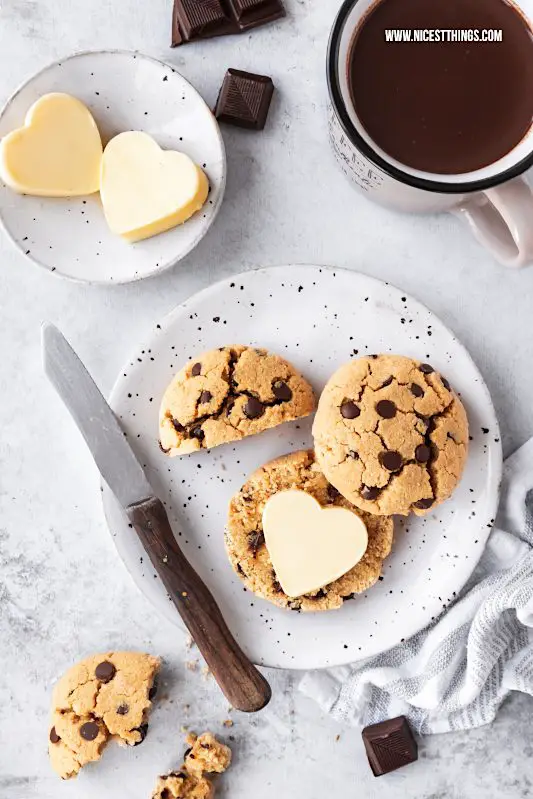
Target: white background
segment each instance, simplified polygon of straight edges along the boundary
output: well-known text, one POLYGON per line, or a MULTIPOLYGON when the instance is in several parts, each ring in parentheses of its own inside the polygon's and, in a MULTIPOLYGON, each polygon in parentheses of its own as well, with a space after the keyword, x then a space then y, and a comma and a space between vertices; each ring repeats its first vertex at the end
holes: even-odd
MULTIPOLYGON (((118 561, 103 522, 94 467, 69 418, 40 373, 39 326, 44 318, 56 322, 69 335, 106 392, 128 353, 162 315, 187 296, 217 279, 256 265, 295 262, 323 262, 356 269, 397 284, 436 311, 470 349, 491 389, 502 427, 505 450, 509 452, 533 434, 531 316, 533 269, 514 273, 495 266, 455 218, 447 217, 403 217, 373 206, 355 194, 335 165, 326 141, 325 47, 338 0, 286 0, 288 19, 252 34, 169 50, 171 0, 2 0, 0 7, 0 98, 3 102, 22 80, 55 58, 75 50, 108 47, 140 49, 171 61, 213 104, 226 67, 231 66, 273 75, 277 89, 266 131, 256 134, 224 128, 229 164, 228 194, 213 229, 195 252, 175 270, 148 283, 98 290, 62 282, 26 263, 4 238, 0 238, 0 661, 0 799, 143 799, 149 796, 157 773, 179 763, 182 724, 221 732, 228 705, 210 682, 184 668, 184 642, 179 631, 155 616, 118 561), (110 748, 99 765, 88 767, 75 783, 60 783, 50 770, 45 754, 50 686, 65 667, 87 652, 123 647, 147 649, 166 657, 165 686, 146 742, 133 751, 110 748)), ((220 797, 264 799, 322 799, 327 796, 440 799, 528 796, 533 782, 533 750, 530 741, 532 701, 522 696, 511 699, 492 728, 424 740, 419 763, 378 781, 371 777, 357 730, 340 730, 293 690, 299 675, 271 673, 275 696, 267 711, 249 719, 233 713, 236 763, 221 785, 220 797)))

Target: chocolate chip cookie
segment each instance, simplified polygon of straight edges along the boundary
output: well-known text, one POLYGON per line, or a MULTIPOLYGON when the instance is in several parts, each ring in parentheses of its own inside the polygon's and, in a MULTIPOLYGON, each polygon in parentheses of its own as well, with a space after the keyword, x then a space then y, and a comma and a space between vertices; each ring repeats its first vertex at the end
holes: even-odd
POLYGON ((52 767, 64 779, 75 777, 81 768, 88 763, 99 759, 108 741, 112 736, 127 745, 136 746, 144 740, 148 729, 147 716, 156 692, 156 678, 160 665, 159 659, 143 653, 127 652, 109 652, 92 656, 76 664, 65 673, 54 688, 49 736, 49 753, 52 767))
POLYGON ((429 364, 398 355, 375 355, 355 360, 343 366, 331 377, 322 394, 313 427, 316 457, 327 478, 350 502, 367 512, 382 515, 415 513, 423 516, 450 496, 461 478, 467 456, 468 444, 468 421, 463 405, 447 380, 429 364))
POLYGON ((309 415, 315 408, 314 392, 308 382, 284 359, 265 350, 236 345, 207 352, 191 360, 176 376, 165 392, 160 408, 159 423, 160 448, 169 456, 187 454, 203 448, 207 449, 252 435, 286 422, 309 415))
POLYGON ((362 593, 376 583, 381 573, 382 563, 390 552, 393 538, 393 520, 387 517, 374 516, 356 509, 329 483, 316 462, 313 451, 299 451, 274 460, 257 470, 230 502, 228 523, 225 535, 226 548, 233 567, 249 590, 281 607, 305 611, 324 611, 339 608, 345 600, 353 598, 355 594, 362 593), (263 508, 270 497, 279 492, 290 489, 298 489, 309 493, 324 507, 333 505, 343 507, 357 513, 365 523, 368 533, 368 548, 360 561, 341 578, 312 594, 290 599, 283 591, 278 581, 265 543, 262 521, 263 508))
POLYGON ((189 735, 187 739, 189 747, 184 756, 184 763, 179 771, 174 771, 159 777, 154 791, 151 799, 211 799, 214 795, 214 785, 204 774, 222 773, 230 766, 232 754, 230 748, 217 740, 209 731, 199 736, 189 735))

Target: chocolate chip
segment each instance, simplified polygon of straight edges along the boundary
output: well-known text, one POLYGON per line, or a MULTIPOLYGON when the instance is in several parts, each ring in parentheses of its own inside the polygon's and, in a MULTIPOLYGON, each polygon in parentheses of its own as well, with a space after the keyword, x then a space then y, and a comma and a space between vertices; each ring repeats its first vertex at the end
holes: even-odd
POLYGON ((49 734, 49 739, 52 744, 56 744, 57 743, 61 740, 59 735, 57 733, 55 727, 52 727, 49 734))
POLYGON ((139 727, 131 731, 138 731, 140 734, 140 740, 135 743, 134 746, 138 746, 139 745, 145 740, 148 730, 148 723, 144 723, 139 726, 139 727))
POLYGON ((183 759, 185 760, 190 754, 192 751, 192 747, 188 747, 190 748, 186 749, 183 755, 183 759))
POLYGON ((403 462, 402 456, 398 452, 394 451, 385 451, 379 454, 379 460, 382 466, 389 471, 394 472, 398 471, 401 469, 403 462))
POLYGON ((411 392, 414 396, 419 398, 423 396, 424 394, 424 390, 417 384, 412 382, 411 387, 411 392))
POLYGON ((273 383, 272 387, 272 391, 276 399, 280 401, 287 402, 291 400, 293 396, 292 390, 290 388, 283 380, 278 380, 273 383))
POLYGON ((444 387, 449 391, 451 391, 451 386, 449 382, 446 378, 441 375, 441 381, 444 387))
POLYGON ((395 417, 397 409, 395 403, 389 400, 382 400, 377 403, 376 408, 377 413, 384 419, 390 419, 395 417))
POLYGON ((160 799, 171 799, 171 794, 168 788, 163 788, 163 789, 160 794, 160 799))
POLYGON ((128 714, 129 712, 129 706, 125 703, 121 703, 117 708, 116 713, 119 715, 123 716, 128 714))
POLYGON ((171 422, 176 432, 181 433, 183 432, 185 428, 174 418, 173 419, 172 417, 171 422))
POLYGON ((254 397, 249 397, 244 407, 244 413, 247 418, 253 420, 259 418, 264 414, 265 410, 264 404, 254 397))
POLYGON ((265 542, 264 533, 261 531, 252 531, 248 536, 248 547, 252 552, 254 557, 255 557, 259 549, 265 542))
POLYGON ((424 363, 419 366, 419 370, 424 374, 430 374, 434 372, 434 369, 430 364, 424 363))
POLYGON ((414 507, 418 509, 426 509, 430 508, 433 504, 435 499, 431 498, 424 498, 414 503, 414 507))
POLYGON ((191 375, 194 376, 200 376, 202 367, 201 363, 195 363, 192 368, 191 371, 191 375))
POLYGON ((415 457, 417 461, 422 464, 426 463, 430 460, 431 456, 431 451, 430 447, 424 444, 420 444, 422 445, 417 446, 415 450, 415 457))
POLYGON ((195 438, 201 441, 205 438, 205 434, 201 426, 197 426, 197 427, 192 428, 189 433, 190 437, 195 438))
POLYGON ((99 733, 100 729, 97 723, 92 721, 84 723, 81 727, 79 731, 81 736, 84 740, 91 741, 96 739, 99 733))
POLYGON ((359 455, 356 451, 352 450, 349 450, 347 456, 348 457, 354 460, 358 460, 359 459, 359 455))
POLYGON ((377 498, 380 492, 380 490, 376 487, 363 486, 360 493, 362 498, 368 500, 373 500, 377 498))
POLYGON ((393 380, 393 378, 391 375, 380 387, 381 389, 387 387, 392 384, 393 380))
POLYGON ((158 680, 156 676, 148 694, 148 699, 151 700, 157 695, 158 687, 158 680))
POLYGON ((328 498, 332 501, 333 501, 338 498, 340 494, 338 490, 332 485, 328 483, 327 492, 328 498))
POLYGON ((112 680, 116 673, 116 668, 110 661, 104 661, 96 666, 95 671, 95 675, 98 680, 104 683, 108 683, 112 680))
POLYGON ((212 396, 211 392, 207 391, 203 391, 200 396, 199 401, 202 404, 210 402, 212 398, 212 396))
POLYGON ((354 402, 350 400, 344 400, 343 404, 340 407, 340 412, 343 418, 350 419, 354 419, 360 416, 360 410, 358 406, 354 402))

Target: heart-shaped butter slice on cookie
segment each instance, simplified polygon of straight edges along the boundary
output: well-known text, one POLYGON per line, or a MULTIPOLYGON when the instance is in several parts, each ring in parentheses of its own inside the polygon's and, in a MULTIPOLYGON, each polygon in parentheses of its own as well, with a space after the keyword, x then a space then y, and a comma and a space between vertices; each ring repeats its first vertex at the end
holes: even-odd
POLYGON ((99 191, 102 144, 97 126, 88 108, 76 98, 64 93, 52 93, 43 96, 33 104, 26 116, 25 125, 4 137, 0 143, 0 176, 7 185, 19 193, 47 197, 72 197, 92 194, 99 191))
POLYGON ((314 592, 338 579, 355 566, 365 554, 368 544, 368 535, 366 526, 356 513, 341 507, 332 506, 324 508, 310 495, 300 490, 293 489, 277 493, 268 500, 264 508, 262 517, 265 542, 278 580, 284 592, 290 597, 298 597, 314 592))
POLYGON ((101 196, 107 221, 111 230, 131 242, 142 240, 166 231, 186 221, 205 204, 209 188, 206 174, 186 155, 180 152, 162 150, 154 139, 145 133, 132 131, 123 133, 111 140, 105 149, 102 161, 101 184, 101 196))

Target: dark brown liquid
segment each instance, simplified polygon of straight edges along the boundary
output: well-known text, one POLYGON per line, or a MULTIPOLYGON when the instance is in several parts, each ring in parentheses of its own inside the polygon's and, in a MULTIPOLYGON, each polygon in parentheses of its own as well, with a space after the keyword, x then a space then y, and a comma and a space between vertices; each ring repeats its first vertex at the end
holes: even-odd
POLYGON ((531 126, 533 119, 533 40, 531 31, 519 12, 502 0, 382 0, 368 14, 354 40, 348 66, 352 97, 358 117, 373 141, 387 153, 407 166, 434 173, 447 174, 464 173, 487 166, 507 154, 520 142, 531 126), (503 42, 385 42, 385 29, 503 29, 503 42))

